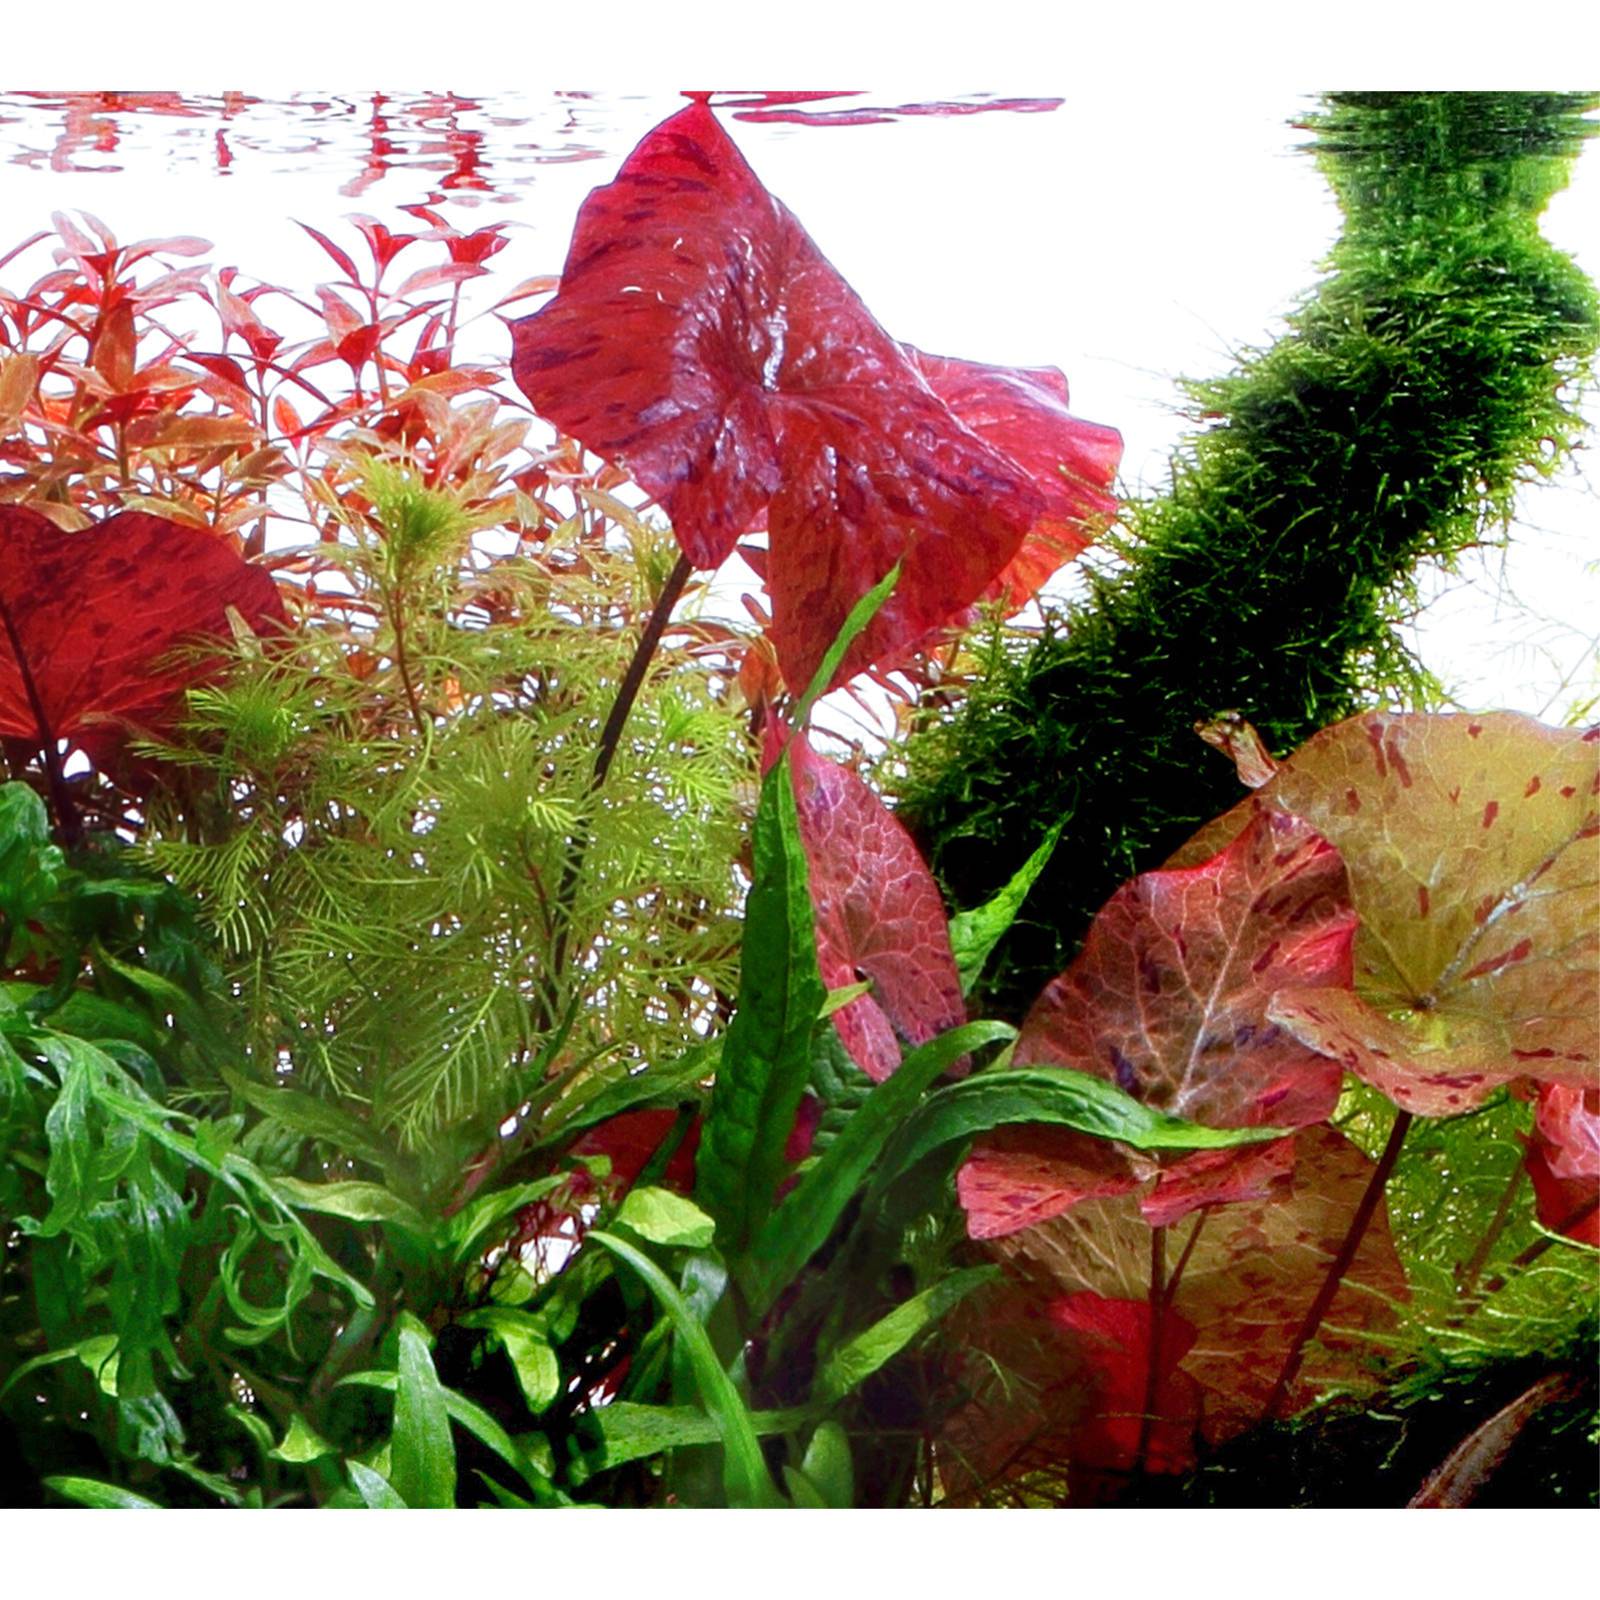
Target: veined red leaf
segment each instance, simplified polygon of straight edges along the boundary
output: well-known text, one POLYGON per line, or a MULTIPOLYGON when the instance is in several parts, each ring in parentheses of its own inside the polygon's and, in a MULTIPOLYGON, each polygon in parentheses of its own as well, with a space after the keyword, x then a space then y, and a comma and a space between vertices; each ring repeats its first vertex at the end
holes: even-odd
MULTIPOLYGON (((1373 1163, 1337 1131, 1321 1125, 1294 1133, 1297 1156, 1292 1181, 1269 1198, 1210 1207, 1168 1231, 1166 1255, 1170 1310, 1197 1333, 1178 1365, 1205 1391, 1202 1434, 1214 1444, 1259 1422, 1297 1330, 1325 1278, 1370 1179, 1373 1163)), ((1046 1224, 995 1242, 992 1248, 1034 1305, 1047 1305, 1060 1296, 1086 1292, 1122 1301, 1147 1301, 1151 1274, 1151 1233, 1134 1196, 1091 1199, 1046 1224)), ((1359 1387, 1370 1380, 1371 1352, 1361 1337, 1390 1325, 1394 1304, 1409 1292, 1380 1202, 1288 1399, 1291 1410, 1309 1403, 1320 1387, 1334 1382, 1359 1387)))
POLYGON ((1600 732, 1549 728, 1521 715, 1400 715, 1373 712, 1324 730, 1288 759, 1252 797, 1197 835, 1173 861, 1194 861, 1260 810, 1300 815, 1335 845, 1346 862, 1360 927, 1355 942, 1355 988, 1285 994, 1273 1005, 1272 1018, 1415 1113, 1446 1116, 1477 1104, 1498 1084, 1524 1078, 1581 1089, 1600 1088, 1593 999, 1600 976, 1600 799, 1600 732))
POLYGON ((853 772, 817 754, 802 734, 789 740, 800 835, 806 855, 815 910, 818 968, 829 990, 869 981, 873 990, 842 1007, 832 1019, 853 1060, 875 1081, 883 1081, 899 1066, 903 1045, 916 1046, 965 1021, 965 1007, 949 939, 946 913, 936 885, 908 833, 872 789, 853 772))
MULTIPOLYGON (((1099 913, 1075 963, 1044 989, 1024 1023, 1013 1057, 1015 1066, 1054 1065, 1098 1074, 1155 1109, 1214 1127, 1301 1127, 1326 1119, 1338 1101, 1340 1065, 1306 1046, 1269 1018, 1269 1008, 1280 994, 1349 985, 1355 920, 1340 856, 1310 826, 1293 816, 1273 812, 1256 817, 1220 853, 1194 867, 1148 872, 1122 887, 1099 913)), ((1148 1158, 1122 1158, 1086 1135, 1041 1129, 1000 1133, 980 1142, 959 1175, 958 1188, 972 1237, 995 1237, 1029 1227, 1088 1198, 1132 1190, 1159 1173, 1148 1158)), ((1246 1147, 1233 1151, 1191 1154, 1161 1168, 1156 1189, 1144 1198, 1151 1225, 1170 1223, 1201 1205, 1266 1195, 1285 1175, 1288 1151, 1246 1147)))
MULTIPOLYGON (((893 663, 995 586, 1037 525, 1061 522, 1064 480, 1052 470, 1041 484, 1034 463, 1048 456, 1072 462, 1103 447, 1107 430, 1090 428, 1083 446, 1055 396, 1042 405, 1037 372, 1010 386, 1005 425, 972 428, 935 391, 914 358, 881 328, 793 217, 762 185, 707 107, 696 103, 653 130, 628 158, 612 185, 593 192, 582 208, 555 301, 513 326, 515 380, 542 413, 598 454, 621 461, 670 515, 680 544, 696 566, 717 567, 764 514, 769 530, 774 642, 790 685, 807 684, 853 603, 900 560, 905 573, 894 594, 843 660, 840 679, 873 663, 893 663), (1009 452, 1020 435, 1028 437, 1027 462, 1009 452)), ((972 369, 962 377, 990 395, 1003 387, 998 369, 972 369)))
POLYGON ((157 726, 183 689, 203 676, 206 664, 196 659, 165 660, 177 647, 198 635, 230 636, 229 607, 255 627, 285 620, 277 589, 266 572, 246 564, 223 541, 205 531, 142 512, 124 512, 81 532, 64 533, 31 507, 0 505, 0 730, 37 748, 89 735, 99 742, 120 722, 157 726))

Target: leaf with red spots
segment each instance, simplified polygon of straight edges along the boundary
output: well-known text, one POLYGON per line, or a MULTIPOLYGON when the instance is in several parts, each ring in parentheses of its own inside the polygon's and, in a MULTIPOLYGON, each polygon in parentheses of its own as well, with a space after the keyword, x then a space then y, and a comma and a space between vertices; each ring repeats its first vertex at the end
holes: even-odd
MULTIPOLYGON (((1170 1310, 1196 1331, 1178 1366, 1205 1390, 1203 1435, 1214 1444, 1259 1422, 1296 1332, 1326 1276, 1372 1173, 1373 1163, 1340 1134, 1321 1125, 1292 1135, 1297 1151, 1293 1178, 1270 1198, 1211 1206, 1168 1233, 1164 1246, 1170 1310)), ((1133 1195, 1089 1200, 1049 1223, 995 1242, 991 1248, 1037 1304, 1084 1291, 1121 1301, 1148 1301, 1151 1271, 1151 1232, 1133 1195)), ((1291 1410, 1302 1407, 1327 1383, 1362 1385, 1373 1353, 1360 1336, 1386 1328, 1408 1289, 1380 1203, 1288 1399, 1291 1410)))
POLYGON ((1180 864, 1201 859, 1258 811, 1298 814, 1336 846, 1345 861, 1360 925, 1355 944, 1355 989, 1284 994, 1270 1016, 1415 1113, 1444 1116, 1478 1104, 1498 1084, 1524 1077, 1581 1089, 1600 1085, 1593 1001, 1600 970, 1600 924, 1593 914, 1600 887, 1600 744, 1595 733, 1549 728, 1521 715, 1396 715, 1372 713, 1323 730, 1287 760, 1253 796, 1195 837, 1173 860, 1180 864))
POLYGON ((1534 1123, 1526 1154, 1526 1166, 1535 1191, 1539 1219, 1548 1229, 1600 1248, 1600 1090, 1582 1090, 1556 1085, 1541 1085, 1536 1098, 1534 1123))
POLYGON ((124 512, 81 532, 65 533, 30 507, 0 506, 0 733, 52 751, 59 740, 120 739, 121 724, 158 727, 184 688, 205 674, 205 661, 173 652, 198 635, 228 636, 230 606, 254 627, 285 620, 277 589, 266 571, 246 564, 222 539, 202 529, 141 512, 124 512))
POLYGON ((623 164, 614 183, 591 194, 581 210, 556 299, 513 327, 515 380, 542 413, 589 448, 624 465, 670 514, 681 548, 698 567, 719 566, 745 531, 767 523, 774 640, 789 685, 807 684, 854 602, 900 560, 905 573, 893 596, 846 655, 839 676, 899 659, 990 591, 1015 596, 1037 570, 1080 541, 1083 508, 1101 509, 1119 440, 1069 416, 1060 374, 946 365, 903 348, 882 329, 789 212, 765 190, 707 106, 695 104, 653 130, 623 164), (940 383, 975 397, 972 422, 937 391, 940 383))
MULTIPOLYGON (((1096 1073, 1157 1110, 1213 1127, 1301 1127, 1327 1118, 1337 1102, 1342 1075, 1338 1064, 1309 1049, 1267 1017, 1276 995, 1349 983, 1354 920, 1340 857, 1311 827, 1291 815, 1267 813, 1253 820, 1224 850, 1197 866, 1146 873, 1117 892, 1097 916, 1077 961, 1045 989, 1026 1018, 1014 1055, 1015 1066, 1052 1065, 1096 1073)), ((1286 1176, 1287 1150, 1273 1147, 1198 1153, 1159 1170, 1147 1157, 1119 1157, 1084 1135, 1039 1129, 994 1136, 980 1143, 960 1173, 958 1187, 972 1237, 995 1237, 1036 1223, 1093 1196, 1127 1191, 1159 1177, 1144 1203, 1152 1225, 1172 1222, 1201 1205, 1266 1194, 1286 1176)))
POLYGON ((873 989, 835 1012, 833 1021, 851 1057, 875 1082, 884 1080, 899 1066, 903 1045, 916 1046, 965 1021, 965 1008, 939 891, 908 833, 871 788, 853 772, 817 754, 801 734, 789 741, 800 836, 807 859, 816 923, 817 960, 823 983, 832 990, 870 981, 873 989))

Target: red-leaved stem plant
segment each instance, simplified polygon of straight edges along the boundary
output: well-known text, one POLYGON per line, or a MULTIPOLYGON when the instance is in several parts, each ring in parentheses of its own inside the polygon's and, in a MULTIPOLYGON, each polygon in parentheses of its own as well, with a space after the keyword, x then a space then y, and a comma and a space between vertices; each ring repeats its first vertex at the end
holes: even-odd
POLYGON ((1020 603, 1053 568, 1088 542, 1084 524, 1115 509, 1108 489, 1122 446, 1117 433, 1072 417, 1060 373, 984 367, 924 355, 899 344, 882 329, 786 208, 766 191, 707 106, 694 103, 652 131, 625 161, 613 184, 592 192, 581 210, 556 298, 514 327, 513 376, 539 412, 601 456, 622 462, 667 511, 687 560, 699 568, 720 566, 745 532, 767 527, 773 639, 788 684, 805 687, 855 602, 899 561, 904 573, 893 595, 843 658, 836 682, 871 664, 894 664, 985 595, 1020 603))

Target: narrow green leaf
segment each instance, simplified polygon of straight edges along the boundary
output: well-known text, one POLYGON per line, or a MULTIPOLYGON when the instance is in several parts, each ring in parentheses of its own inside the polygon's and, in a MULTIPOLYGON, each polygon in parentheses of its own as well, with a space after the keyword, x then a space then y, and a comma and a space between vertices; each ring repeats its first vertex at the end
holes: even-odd
POLYGON ((853 1469, 848 1437, 843 1427, 832 1419, 818 1424, 807 1447, 800 1470, 810 1486, 820 1493, 824 1507, 830 1509, 850 1509, 854 1503, 853 1469))
POLYGON ((754 878, 747 904, 738 1007, 723 1040, 723 1052, 697 1159, 697 1198, 716 1221, 719 1243, 730 1255, 743 1249, 766 1221, 783 1167, 783 1153, 809 1073, 811 1031, 827 994, 818 970, 806 861, 800 838, 789 758, 786 752, 768 773, 761 792, 754 828, 754 878))
MULTIPOLYGON (((453 1390, 443 1389, 445 1408, 452 1421, 465 1428, 516 1471, 537 1491, 548 1486, 548 1474, 527 1448, 519 1445, 489 1413, 472 1401, 453 1390)), ((343 1377, 335 1386, 355 1385, 379 1389, 392 1394, 398 1389, 397 1373, 382 1371, 363 1371, 343 1377)), ((529 1439, 539 1439, 539 1435, 529 1435, 529 1439)))
POLYGON ((901 1304, 869 1328, 843 1344, 827 1358, 813 1385, 813 1398, 821 1404, 830 1405, 845 1397, 974 1289, 997 1276, 999 1268, 984 1266, 957 1271, 901 1304))
POLYGON ((402 1320, 398 1333, 398 1376, 392 1444, 391 1484, 408 1505, 415 1508, 452 1508, 455 1503, 456 1463, 444 1387, 440 1384, 425 1337, 409 1320, 402 1320))
POLYGON ((966 1023, 910 1051, 892 1076, 875 1087, 765 1225, 742 1268, 745 1290, 755 1312, 764 1312, 828 1237, 890 1137, 900 1127, 930 1085, 960 1057, 986 1044, 1015 1037, 1015 1029, 999 1021, 966 1023))
POLYGON ((270 1180, 274 1189, 296 1208, 337 1216, 360 1222, 388 1221, 397 1222, 419 1235, 426 1235, 431 1231, 428 1222, 413 1206, 381 1185, 357 1180, 315 1183, 289 1177, 280 1177, 270 1180))
POLYGON ((566 1180, 558 1174, 482 1195, 440 1225, 437 1234, 440 1245, 459 1262, 467 1260, 487 1233, 505 1218, 552 1192, 566 1180))
POLYGON ((576 1132, 628 1110, 652 1108, 667 1109, 701 1098, 703 1082, 718 1073, 722 1047, 721 1037, 695 1047, 665 1064, 650 1064, 640 1071, 630 1071, 626 1063, 611 1064, 591 1074, 553 1104, 541 1121, 535 1147, 572 1137, 576 1132))
POLYGON ((351 1460, 346 1465, 350 1478, 366 1507, 370 1509, 409 1509, 407 1502, 381 1474, 359 1462, 351 1460))
POLYGON ((716 1422, 724 1450, 724 1486, 729 1505, 736 1508, 775 1508, 781 1500, 767 1470, 747 1407, 734 1385, 718 1361, 702 1324, 697 1320, 674 1285, 650 1259, 629 1243, 597 1229, 587 1236, 631 1267, 644 1281, 671 1320, 689 1358, 707 1412, 716 1422))
POLYGON ((1152 1110, 1099 1076, 1061 1068, 1015 1068, 981 1073, 935 1092, 909 1117, 890 1143, 871 1187, 876 1196, 934 1149, 1008 1123, 1048 1123, 1148 1150, 1220 1149, 1282 1137, 1288 1130, 1269 1128, 1210 1128, 1152 1110))
POLYGON ((826 652, 809 686, 793 710, 791 727, 803 731, 814 703, 826 692, 850 646, 869 624, 893 591, 901 575, 903 565, 897 562, 885 576, 859 599, 848 614, 838 634, 826 652))
POLYGON ((298 1412, 291 1416, 289 1425, 282 1443, 268 1452, 275 1459, 293 1464, 304 1464, 334 1453, 335 1448, 322 1438, 298 1412))
MULTIPOLYGON (((717 1421, 698 1408, 689 1406, 653 1406, 617 1401, 591 1412, 589 1422, 599 1435, 600 1444, 584 1454, 578 1475, 580 1480, 633 1460, 647 1458, 671 1450, 718 1443, 722 1436, 717 1421)), ((811 1414, 803 1408, 748 1413, 750 1425, 757 1437, 794 1432, 805 1426, 811 1414)))
POLYGON ((43 1479, 45 1486, 64 1497, 86 1507, 101 1509, 164 1509, 158 1503, 128 1490, 94 1480, 70 1476, 56 1476, 43 1479))
POLYGON ((325 1100, 302 1091, 261 1085, 225 1068, 222 1075, 234 1092, 264 1115, 299 1134, 320 1140, 383 1171, 395 1185, 410 1194, 415 1194, 414 1174, 409 1160, 383 1142, 367 1124, 325 1100))
POLYGON ((785 1463, 782 1469, 785 1484, 795 1508, 804 1509, 825 1510, 830 1509, 829 1502, 820 1487, 815 1484, 801 1471, 785 1463))
POLYGON ((711 1219, 691 1201, 669 1190, 648 1187, 631 1189, 614 1219, 614 1224, 624 1226, 647 1242, 670 1247, 705 1248, 712 1243, 716 1226, 711 1219))
POLYGON ((871 981, 863 981, 858 983, 829 990, 818 1016, 819 1020, 828 1018, 857 999, 871 992, 872 986, 871 981))
POLYGON ((1048 862, 1060 838, 1065 822, 1063 817, 1051 827, 1044 839, 1005 886, 988 903, 950 918, 949 933, 963 996, 970 993, 994 948, 1012 925, 1034 883, 1048 862))
POLYGON ((68 1228, 94 1199, 93 1145, 89 1125, 89 1109, 94 1083, 93 1047, 66 1036, 49 1038, 44 1051, 62 1075, 60 1091, 46 1117, 45 1128, 50 1150, 45 1182, 53 1205, 43 1221, 26 1230, 40 1238, 53 1237, 68 1228))

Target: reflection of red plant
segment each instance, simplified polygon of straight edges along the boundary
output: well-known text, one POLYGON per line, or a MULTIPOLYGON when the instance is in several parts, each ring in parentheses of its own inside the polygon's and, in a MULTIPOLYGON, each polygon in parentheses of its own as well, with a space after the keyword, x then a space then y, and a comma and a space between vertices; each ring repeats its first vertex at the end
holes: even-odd
POLYGON ((1086 515, 1102 510, 1120 442, 1113 433, 1070 417, 1061 375, 973 367, 915 353, 889 338, 788 211, 765 190, 707 106, 694 104, 656 128, 581 209, 556 299, 513 327, 515 380, 542 413, 598 454, 621 461, 668 512, 685 555, 698 567, 719 566, 742 534, 766 521, 775 648, 790 686, 807 683, 854 602, 899 560, 904 570, 895 592, 848 654, 840 675, 899 660, 988 592, 1016 601, 1048 543, 1069 554, 1086 515), (970 418, 940 391, 977 397, 970 418), (1016 560, 1030 536, 1037 536, 1029 558, 1016 560))

